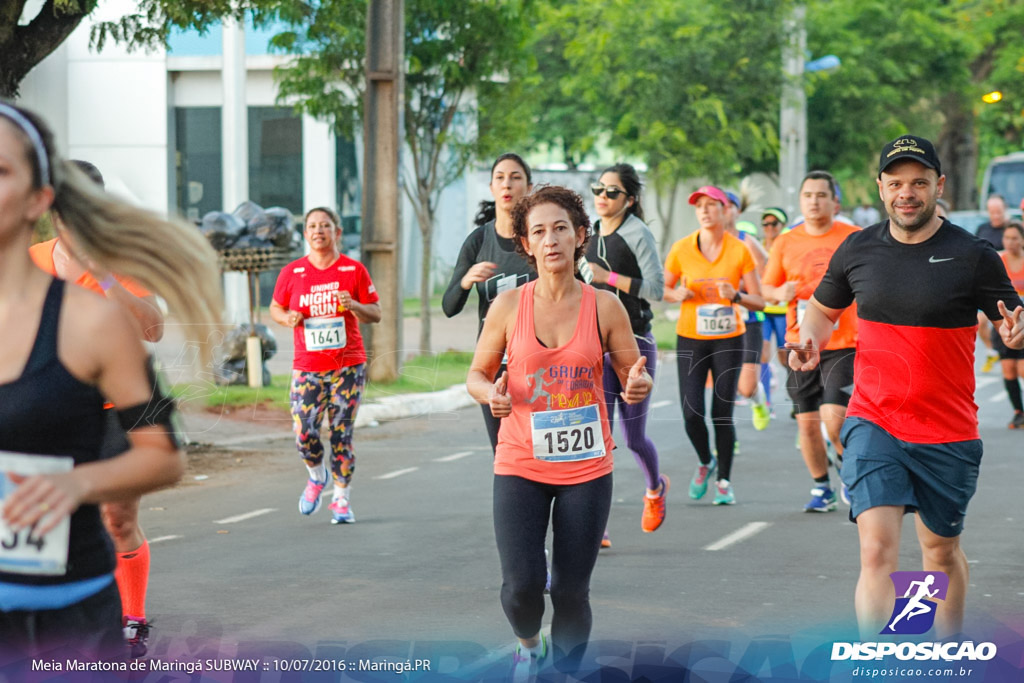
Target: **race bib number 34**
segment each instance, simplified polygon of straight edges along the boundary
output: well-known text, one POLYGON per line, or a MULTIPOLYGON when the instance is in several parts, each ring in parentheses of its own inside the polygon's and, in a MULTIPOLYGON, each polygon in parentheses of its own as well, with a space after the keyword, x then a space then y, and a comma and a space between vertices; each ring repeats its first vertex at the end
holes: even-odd
MULTIPOLYGON (((66 573, 70 528, 70 518, 66 517, 51 531, 43 537, 36 536, 34 527, 13 532, 0 517, 0 570, 11 573, 41 575, 62 575, 66 573)), ((74 463, 71 457, 24 455, 0 452, 0 512, 4 503, 17 487, 11 475, 29 476, 37 474, 51 474, 71 471, 74 463)))
POLYGON ((326 318, 309 318, 304 321, 304 337, 307 351, 334 350, 344 348, 347 343, 347 339, 344 316, 326 318))
POLYGON ((539 460, 555 462, 571 462, 603 457, 605 453, 599 410, 597 404, 583 407, 552 411, 535 412, 531 414, 532 438, 534 457, 539 460))

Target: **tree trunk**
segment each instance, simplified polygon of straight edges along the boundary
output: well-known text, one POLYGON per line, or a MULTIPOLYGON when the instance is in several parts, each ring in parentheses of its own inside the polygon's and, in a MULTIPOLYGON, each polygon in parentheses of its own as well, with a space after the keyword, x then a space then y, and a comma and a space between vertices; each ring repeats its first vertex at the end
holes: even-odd
POLYGON ((679 185, 674 179, 670 181, 672 189, 666 192, 659 186, 662 183, 655 182, 655 186, 657 190, 656 212, 661 223, 660 230, 660 236, 658 245, 662 252, 666 252, 670 245, 671 235, 670 231, 674 214, 675 202, 679 185))
POLYGON ((84 2, 85 11, 68 10, 56 12, 53 0, 47 0, 38 15, 26 26, 16 25, 25 2, 14 2, 6 5, 2 13, 3 20, 6 26, 0 28, 0 98, 14 99, 18 94, 21 81, 34 67, 57 48, 79 24, 96 3, 84 2))
POLYGON ((946 177, 943 197, 951 203, 954 210, 965 210, 977 208, 978 202, 976 181, 978 162, 978 143, 975 133, 975 119, 971 104, 963 94, 952 92, 941 97, 939 109, 945 114, 945 121, 937 142, 936 150, 942 163, 942 170, 946 177))
POLYGON ((432 291, 431 283, 432 241, 434 212, 430 202, 429 194, 425 198, 421 193, 420 204, 417 208, 417 218, 422 240, 420 289, 420 326, 419 347, 422 354, 431 354, 431 319, 430 302, 432 291))

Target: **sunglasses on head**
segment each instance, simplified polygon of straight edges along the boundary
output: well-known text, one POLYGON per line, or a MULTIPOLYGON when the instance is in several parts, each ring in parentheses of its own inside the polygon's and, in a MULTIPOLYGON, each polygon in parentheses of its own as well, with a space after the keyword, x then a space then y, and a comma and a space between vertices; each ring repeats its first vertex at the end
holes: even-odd
POLYGON ((611 188, 599 183, 593 183, 590 187, 592 193, 595 197, 600 196, 603 192, 608 199, 613 200, 617 199, 621 195, 625 193, 625 190, 618 188, 611 188))

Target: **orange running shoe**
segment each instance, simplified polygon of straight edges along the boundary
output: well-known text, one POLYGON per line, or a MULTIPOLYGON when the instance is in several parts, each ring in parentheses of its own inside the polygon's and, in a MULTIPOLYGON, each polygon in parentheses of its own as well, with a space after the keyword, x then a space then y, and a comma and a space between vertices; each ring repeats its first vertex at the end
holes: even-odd
POLYGON ((658 477, 661 484, 661 493, 655 498, 644 495, 644 507, 642 517, 642 528, 644 532, 649 533, 656 531, 664 521, 666 514, 666 499, 670 486, 670 481, 667 475, 662 474, 658 477))
POLYGON ((602 549, 606 548, 610 548, 612 545, 607 529, 606 529, 603 535, 600 546, 602 549))

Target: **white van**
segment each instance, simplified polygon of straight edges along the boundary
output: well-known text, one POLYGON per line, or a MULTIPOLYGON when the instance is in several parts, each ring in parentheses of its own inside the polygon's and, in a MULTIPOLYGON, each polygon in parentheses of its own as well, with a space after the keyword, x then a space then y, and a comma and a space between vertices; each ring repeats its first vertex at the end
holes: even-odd
POLYGON ((1008 208, 1012 211, 1020 208, 1022 199, 1024 199, 1024 151, 994 158, 989 164, 985 171, 979 200, 983 208, 987 197, 993 194, 998 194, 1004 197, 1008 208))

